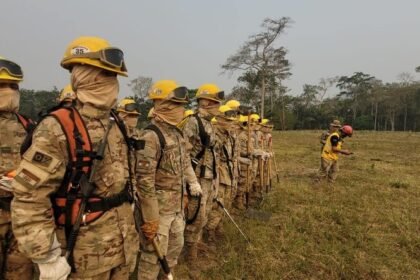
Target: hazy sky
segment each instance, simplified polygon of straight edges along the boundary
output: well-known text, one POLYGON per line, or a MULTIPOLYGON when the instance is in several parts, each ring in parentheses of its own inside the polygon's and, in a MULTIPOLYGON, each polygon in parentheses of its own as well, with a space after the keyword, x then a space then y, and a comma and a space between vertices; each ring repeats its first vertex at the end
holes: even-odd
POLYGON ((414 68, 420 64, 420 0, 354 0, 350 1, 330 0, 269 0, 167 0, 133 1, 85 0, 61 1, 57 0, 15 0, 2 2, 0 21, 3 36, 0 42, 0 55, 18 62, 24 70, 25 78, 22 87, 37 89, 50 89, 54 86, 61 88, 69 82, 69 74, 58 65, 66 47, 72 40, 81 35, 91 35, 103 37, 124 50, 130 78, 120 78, 121 92, 125 96, 131 93, 126 85, 131 79, 140 75, 160 79, 173 79, 193 89, 203 83, 213 82, 228 91, 236 84, 236 78, 221 74, 220 66, 250 35, 259 31, 262 20, 266 17, 279 18, 283 16, 291 17, 294 23, 280 39, 282 43, 289 51, 288 57, 292 64, 292 76, 285 84, 291 88, 293 94, 300 94, 303 83, 317 83, 320 78, 338 75, 349 75, 356 71, 363 71, 386 81, 394 81, 400 72, 414 72, 414 68))

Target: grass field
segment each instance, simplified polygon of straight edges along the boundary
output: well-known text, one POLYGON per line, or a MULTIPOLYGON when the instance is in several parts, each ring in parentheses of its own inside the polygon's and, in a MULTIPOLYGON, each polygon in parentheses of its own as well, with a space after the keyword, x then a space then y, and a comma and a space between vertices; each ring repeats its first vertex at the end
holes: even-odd
MULTIPOLYGON (((339 177, 334 185, 324 183, 314 183, 313 177, 318 168, 320 147, 318 141, 319 131, 290 131, 274 133, 274 145, 279 169, 280 181, 266 197, 262 209, 273 214, 269 222, 238 217, 238 222, 251 238, 254 246, 248 246, 232 225, 225 220, 226 236, 220 243, 217 256, 198 261, 204 267, 200 279, 420 279, 420 133, 390 133, 356 132, 353 138, 346 139, 345 147, 353 151, 354 155, 347 157, 341 156, 339 177)), ((187 268, 181 264, 176 271, 176 279, 188 279, 187 268)))

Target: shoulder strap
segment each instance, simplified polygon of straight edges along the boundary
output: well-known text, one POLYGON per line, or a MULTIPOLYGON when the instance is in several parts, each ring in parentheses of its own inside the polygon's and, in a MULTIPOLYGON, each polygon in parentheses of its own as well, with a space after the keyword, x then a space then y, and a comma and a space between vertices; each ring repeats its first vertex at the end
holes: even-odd
POLYGON ((18 120, 22 125, 26 132, 28 132, 32 129, 34 128, 35 124, 31 119, 24 116, 18 113, 15 113, 16 116, 18 120))
POLYGON ((154 124, 149 124, 146 128, 145 126, 145 130, 152 130, 158 137, 161 149, 161 153, 157 164, 157 167, 159 167, 161 160, 163 156, 163 150, 164 150, 166 145, 166 141, 164 136, 159 127, 154 124))
POLYGON ((153 124, 149 124, 145 129, 147 130, 151 130, 155 132, 158 137, 160 144, 161 149, 164 150, 164 149, 166 145, 166 141, 163 134, 159 128, 155 125, 153 124))
POLYGON ((209 136, 206 132, 202 121, 200 117, 196 114, 194 114, 195 119, 196 119, 198 124, 199 134, 200 140, 203 146, 208 147, 209 145, 209 136))
POLYGON ((80 114, 77 109, 73 108, 60 108, 48 114, 52 116, 58 121, 66 137, 69 157, 71 158, 70 165, 71 171, 78 173, 76 176, 72 176, 72 185, 77 185, 83 172, 84 173, 89 174, 92 161, 94 156, 93 153, 91 140, 84 122, 80 114))

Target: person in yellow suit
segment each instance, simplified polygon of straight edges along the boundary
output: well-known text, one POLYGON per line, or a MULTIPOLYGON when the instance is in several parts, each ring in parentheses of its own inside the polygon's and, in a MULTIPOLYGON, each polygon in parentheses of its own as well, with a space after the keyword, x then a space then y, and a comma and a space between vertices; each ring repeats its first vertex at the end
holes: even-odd
POLYGON ((328 137, 324 146, 322 150, 321 157, 321 167, 319 173, 318 180, 325 178, 327 178, 329 182, 333 183, 336 179, 338 174, 339 169, 338 162, 338 155, 340 154, 349 155, 354 154, 348 150, 342 149, 343 139, 346 137, 351 137, 353 133, 353 129, 350 125, 345 125, 336 132, 331 133, 328 137))

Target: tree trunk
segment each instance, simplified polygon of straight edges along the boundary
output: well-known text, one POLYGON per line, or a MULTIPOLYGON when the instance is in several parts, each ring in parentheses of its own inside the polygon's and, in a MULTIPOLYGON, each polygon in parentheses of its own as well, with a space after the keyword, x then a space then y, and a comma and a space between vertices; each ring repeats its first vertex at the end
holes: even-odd
POLYGON ((404 131, 406 131, 407 123, 408 107, 407 103, 405 104, 404 119, 404 128, 403 126, 404 131))
POLYGON ((260 118, 263 119, 264 117, 264 112, 265 106, 264 108, 265 102, 265 76, 263 71, 262 75, 261 90, 261 107, 260 118))
POLYGON ((374 121, 374 131, 377 131, 377 125, 378 109, 378 102, 376 102, 375 106, 374 121))
POLYGON ((391 131, 395 131, 395 112, 394 110, 391 114, 390 122, 391 124, 391 131))
POLYGON ((285 108, 284 95, 282 95, 282 129, 284 132, 286 127, 285 122, 285 108))

